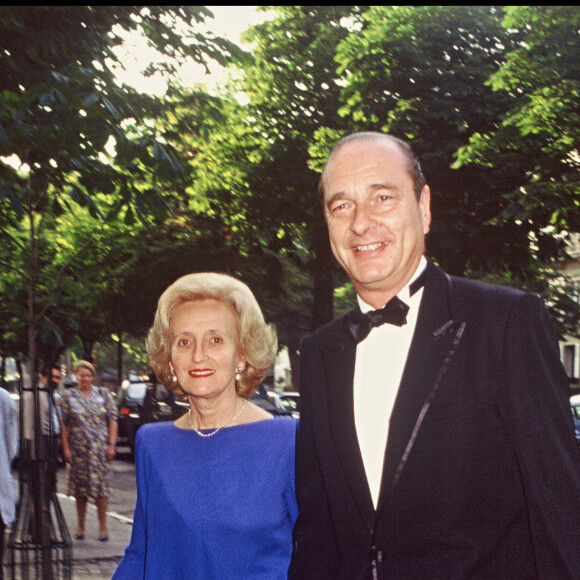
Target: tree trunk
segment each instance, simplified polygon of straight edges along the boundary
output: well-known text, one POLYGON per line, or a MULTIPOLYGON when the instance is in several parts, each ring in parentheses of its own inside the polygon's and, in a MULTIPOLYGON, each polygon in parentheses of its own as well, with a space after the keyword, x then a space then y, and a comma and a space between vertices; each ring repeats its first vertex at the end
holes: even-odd
POLYGON ((333 304, 333 279, 334 259, 328 238, 328 233, 325 221, 317 214, 314 218, 313 228, 314 232, 313 245, 315 256, 313 264, 314 290, 313 312, 312 315, 311 330, 314 330, 332 319, 334 315, 333 304))

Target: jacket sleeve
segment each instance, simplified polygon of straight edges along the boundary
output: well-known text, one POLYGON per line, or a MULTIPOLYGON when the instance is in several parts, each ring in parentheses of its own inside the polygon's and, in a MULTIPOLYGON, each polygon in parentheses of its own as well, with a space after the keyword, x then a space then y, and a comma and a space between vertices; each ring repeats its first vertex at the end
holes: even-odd
POLYGON ((567 376, 560 361, 558 342, 546 309, 538 296, 524 295, 513 307, 506 329, 503 345, 500 378, 499 411, 521 474, 524 493, 528 508, 529 520, 538 578, 577 578, 580 570, 580 466, 580 453, 576 444, 569 402, 569 388, 567 376))
POLYGON ((300 352, 300 423, 297 435, 296 454, 296 492, 298 504, 298 518, 294 528, 293 541, 293 554, 289 574, 289 580, 307 580, 325 579, 338 577, 336 569, 338 556, 334 540, 333 526, 313 431, 313 389, 317 388, 317 374, 316 369, 320 369, 320 360, 317 365, 312 362, 316 357, 317 348, 315 344, 309 344, 308 338, 302 341, 300 352))

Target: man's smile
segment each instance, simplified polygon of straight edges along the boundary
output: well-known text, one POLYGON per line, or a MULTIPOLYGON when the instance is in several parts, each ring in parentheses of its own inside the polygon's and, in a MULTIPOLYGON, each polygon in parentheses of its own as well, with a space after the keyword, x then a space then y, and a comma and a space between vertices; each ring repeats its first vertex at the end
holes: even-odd
POLYGON ((380 242, 372 244, 366 245, 361 245, 357 246, 354 248, 356 252, 361 252, 372 251, 387 245, 391 242, 385 241, 384 242, 380 242))

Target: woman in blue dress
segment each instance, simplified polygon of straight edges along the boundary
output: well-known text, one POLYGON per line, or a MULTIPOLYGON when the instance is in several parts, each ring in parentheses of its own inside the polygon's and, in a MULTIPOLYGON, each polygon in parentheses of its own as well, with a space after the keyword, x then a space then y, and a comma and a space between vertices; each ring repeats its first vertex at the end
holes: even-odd
POLYGON ((113 580, 136 579, 271 580, 286 579, 292 550, 292 530, 297 514, 294 486, 294 446, 297 420, 286 417, 274 417, 248 400, 273 364, 277 349, 277 338, 273 328, 266 324, 255 297, 245 284, 227 275, 214 273, 195 273, 180 278, 162 294, 147 342, 150 363, 156 375, 167 387, 189 403, 189 411, 173 423, 148 424, 139 429, 136 440, 136 464, 137 496, 131 540, 114 575, 113 580))

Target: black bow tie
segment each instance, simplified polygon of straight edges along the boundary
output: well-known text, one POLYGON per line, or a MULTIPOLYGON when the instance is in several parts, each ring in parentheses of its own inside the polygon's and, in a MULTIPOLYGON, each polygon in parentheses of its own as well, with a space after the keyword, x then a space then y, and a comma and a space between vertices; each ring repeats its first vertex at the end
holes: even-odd
MULTIPOLYGON (((381 325, 387 323, 401 327, 407 323, 406 317, 410 307, 397 296, 395 296, 381 309, 363 313, 358 306, 346 317, 345 321, 349 332, 358 344, 365 339, 373 328, 381 325)), ((420 288, 424 285, 425 271, 411 284, 410 289, 411 296, 420 288)))
POLYGON ((382 309, 362 313, 359 307, 355 308, 346 319, 346 323, 349 331, 357 343, 365 339, 373 328, 381 325, 385 323, 389 323, 400 327, 406 324, 406 315, 410 307, 395 295, 382 309))

